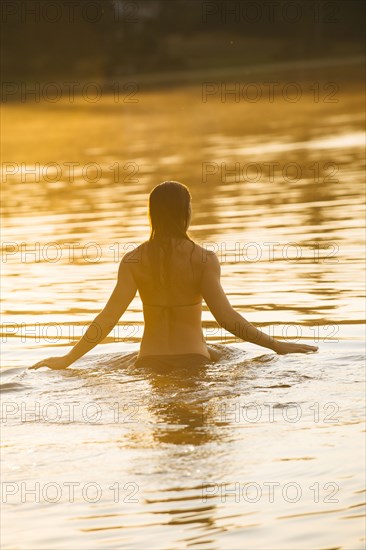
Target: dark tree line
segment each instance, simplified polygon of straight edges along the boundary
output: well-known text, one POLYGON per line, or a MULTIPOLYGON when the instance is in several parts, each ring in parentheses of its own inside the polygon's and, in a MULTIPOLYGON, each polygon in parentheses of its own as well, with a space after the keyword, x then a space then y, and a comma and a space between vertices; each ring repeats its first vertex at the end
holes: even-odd
MULTIPOLYGON (((253 44, 253 39, 260 45, 269 39, 284 46, 275 54, 284 60, 291 58, 322 57, 341 54, 344 44, 345 54, 360 53, 364 46, 365 4, 363 0, 291 0, 221 0, 93 0, 1 0, 2 50, 2 79, 24 80, 29 79, 112 77, 142 72, 168 71, 215 64, 232 65, 239 62, 241 53, 248 57, 247 44, 253 44), (233 47, 222 50, 217 45, 223 35, 233 47), (231 56, 236 47, 236 58, 231 56)), ((263 54, 273 61, 273 49, 269 45, 263 54)), ((256 53, 255 49, 251 53, 255 62, 256 53)))

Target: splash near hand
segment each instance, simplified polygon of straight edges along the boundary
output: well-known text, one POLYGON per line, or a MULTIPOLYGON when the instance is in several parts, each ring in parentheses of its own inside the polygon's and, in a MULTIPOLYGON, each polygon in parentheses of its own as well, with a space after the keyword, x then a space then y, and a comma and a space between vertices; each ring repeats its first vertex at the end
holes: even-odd
POLYGON ((58 370, 65 369, 69 366, 70 363, 65 355, 60 357, 50 357, 46 359, 40 361, 29 368, 32 369, 37 369, 43 367, 47 367, 54 370, 58 370))

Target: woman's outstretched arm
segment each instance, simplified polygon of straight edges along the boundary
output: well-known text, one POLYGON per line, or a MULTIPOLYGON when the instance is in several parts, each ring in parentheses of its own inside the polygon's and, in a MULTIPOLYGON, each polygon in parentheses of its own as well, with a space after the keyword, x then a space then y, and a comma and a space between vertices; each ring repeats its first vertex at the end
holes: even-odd
POLYGON ((244 340, 272 350, 279 354, 294 353, 305 353, 318 350, 317 346, 311 346, 303 344, 297 344, 280 341, 270 336, 258 329, 233 309, 221 285, 220 278, 220 265, 217 257, 213 252, 205 256, 207 261, 204 269, 201 292, 204 299, 209 308, 219 325, 234 335, 244 340))
POLYGON ((117 323, 135 296, 137 289, 128 260, 128 254, 126 254, 120 263, 117 282, 113 291, 107 303, 101 312, 95 318, 89 326, 86 332, 70 351, 66 355, 59 357, 52 357, 42 360, 31 367, 31 369, 36 369, 45 366, 54 369, 61 369, 66 368, 93 348, 107 336, 117 323))

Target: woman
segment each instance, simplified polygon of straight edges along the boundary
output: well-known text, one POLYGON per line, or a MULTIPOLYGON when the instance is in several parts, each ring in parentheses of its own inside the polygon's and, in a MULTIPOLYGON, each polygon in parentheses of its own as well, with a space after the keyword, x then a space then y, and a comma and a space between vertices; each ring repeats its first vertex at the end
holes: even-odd
POLYGON ((316 351, 318 347, 284 342, 273 338, 256 328, 232 308, 220 283, 220 264, 215 254, 204 249, 192 241, 187 233, 191 216, 191 198, 188 188, 179 182, 167 181, 156 186, 149 196, 149 210, 151 229, 150 239, 124 256, 120 264, 117 283, 105 307, 94 320, 78 343, 65 356, 48 358, 39 362, 31 368, 46 366, 52 369, 65 369, 93 348, 108 335, 130 304, 138 290, 143 303, 144 331, 136 365, 146 365, 168 363, 175 366, 186 365, 200 365, 216 359, 215 352, 206 345, 201 326, 202 297, 206 303, 219 325, 238 337, 281 354, 316 351))

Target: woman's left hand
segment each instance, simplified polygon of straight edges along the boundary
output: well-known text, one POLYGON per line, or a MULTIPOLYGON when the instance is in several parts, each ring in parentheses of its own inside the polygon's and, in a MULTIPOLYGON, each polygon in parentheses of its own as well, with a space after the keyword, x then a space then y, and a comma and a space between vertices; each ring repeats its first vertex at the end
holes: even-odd
POLYGON ((39 362, 30 367, 30 369, 37 369, 43 367, 48 367, 51 369, 58 370, 65 369, 71 364, 67 357, 68 356, 63 356, 59 357, 50 357, 39 362))

